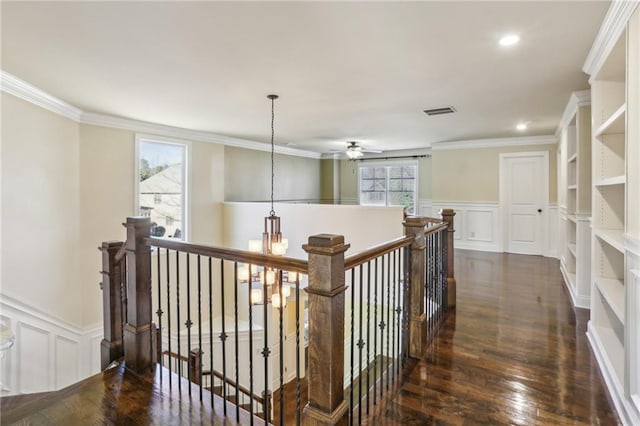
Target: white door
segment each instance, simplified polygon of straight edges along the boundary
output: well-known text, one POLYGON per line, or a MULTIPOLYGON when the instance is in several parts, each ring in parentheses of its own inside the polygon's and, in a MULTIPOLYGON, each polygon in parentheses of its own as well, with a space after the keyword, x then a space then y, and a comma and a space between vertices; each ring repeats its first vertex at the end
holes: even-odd
POLYGON ((501 154, 500 171, 501 205, 503 212, 504 247, 506 252, 535 255, 543 255, 545 243, 544 233, 546 220, 546 208, 548 201, 548 153, 543 151, 538 153, 523 153, 501 154))

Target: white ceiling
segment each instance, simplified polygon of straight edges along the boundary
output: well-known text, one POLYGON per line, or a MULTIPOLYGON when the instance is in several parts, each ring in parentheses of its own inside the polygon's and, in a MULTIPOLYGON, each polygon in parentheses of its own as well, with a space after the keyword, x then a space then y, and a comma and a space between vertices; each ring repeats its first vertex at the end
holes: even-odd
POLYGON ((435 142, 518 136, 515 126, 518 121, 530 121, 529 135, 553 134, 572 91, 588 88, 587 76, 580 71, 610 2, 587 1, 495 2, 119 2, 1 2, 2 69, 83 110, 265 142, 269 141, 270 102, 265 95, 276 92, 276 143, 321 152, 346 147, 346 141, 359 140, 366 148, 390 150, 426 147, 435 142), (450 104, 459 111, 451 116, 427 117, 421 110, 450 104), (508 49, 497 46, 498 38, 509 31, 520 34, 520 44, 508 49))

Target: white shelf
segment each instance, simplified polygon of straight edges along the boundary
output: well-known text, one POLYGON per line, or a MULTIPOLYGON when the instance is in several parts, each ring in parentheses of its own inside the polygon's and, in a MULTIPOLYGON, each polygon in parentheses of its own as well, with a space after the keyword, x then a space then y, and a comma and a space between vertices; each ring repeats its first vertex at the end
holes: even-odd
POLYGON ((569 185, 566 187, 570 190, 577 190, 577 185, 573 184, 575 185, 569 185))
POLYGON ((567 159, 568 163, 570 163, 575 162, 577 159, 577 153, 574 153, 574 154, 570 156, 568 160, 567 159))
POLYGON ((615 176, 607 178, 600 179, 594 182, 595 187, 596 186, 605 186, 618 185, 622 185, 626 183, 626 177, 625 175, 621 175, 619 176, 615 176))
POLYGON ((575 214, 568 214, 567 217, 567 219, 575 224, 576 222, 577 224, 577 219, 575 214))
POLYGON ((616 110, 597 130, 595 133, 595 137, 599 137, 603 135, 620 134, 625 132, 625 122, 626 104, 624 104, 616 110))
POLYGON ((619 229, 600 229, 594 228, 593 230, 595 235, 602 240, 620 252, 624 254, 625 252, 625 246, 624 241, 623 230, 619 229))
POLYGON ((625 297, 623 280, 609 279, 600 277, 596 277, 594 281, 597 287, 611 309, 622 325, 624 325, 625 303, 625 297))
POLYGON ((596 326, 595 329, 601 344, 601 346, 608 358, 609 362, 613 368, 619 382, 623 383, 624 357, 624 347, 612 329, 606 327, 596 326))
POLYGON ((570 243, 567 245, 570 252, 572 253, 574 257, 577 257, 576 252, 576 244, 574 243, 570 243))

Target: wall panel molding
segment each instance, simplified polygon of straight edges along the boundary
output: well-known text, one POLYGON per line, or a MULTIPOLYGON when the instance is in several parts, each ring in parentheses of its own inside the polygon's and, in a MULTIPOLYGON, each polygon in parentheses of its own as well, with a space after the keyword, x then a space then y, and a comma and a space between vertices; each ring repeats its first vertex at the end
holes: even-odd
POLYGON ((100 344, 103 335, 102 324, 84 328, 77 327, 3 293, 0 297, 0 321, 11 329, 16 337, 15 345, 8 350, 0 368, 2 387, 1 396, 57 390, 79 381, 100 371, 100 344))

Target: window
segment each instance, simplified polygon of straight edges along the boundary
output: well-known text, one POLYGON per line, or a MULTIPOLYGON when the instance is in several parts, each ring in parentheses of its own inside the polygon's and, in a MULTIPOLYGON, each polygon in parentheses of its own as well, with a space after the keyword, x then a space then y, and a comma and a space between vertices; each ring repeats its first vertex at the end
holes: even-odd
POLYGON ((137 187, 137 198, 138 214, 149 217, 154 225, 152 232, 154 236, 171 237, 183 239, 187 227, 186 218, 186 189, 187 145, 183 143, 157 140, 151 138, 137 137, 137 174, 138 178, 137 187))
POLYGON ((415 211, 416 195, 417 165, 413 163, 411 164, 377 165, 368 166, 362 165, 359 168, 359 182, 360 204, 365 205, 402 206, 406 208, 407 213, 413 214, 415 211))

